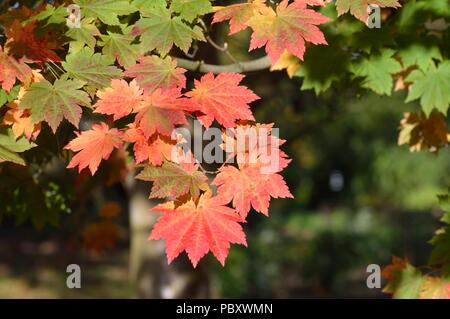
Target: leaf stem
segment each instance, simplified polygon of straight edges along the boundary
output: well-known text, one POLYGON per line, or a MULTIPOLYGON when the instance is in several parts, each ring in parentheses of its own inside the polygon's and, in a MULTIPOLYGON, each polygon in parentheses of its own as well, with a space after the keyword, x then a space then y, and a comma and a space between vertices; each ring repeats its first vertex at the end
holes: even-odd
POLYGON ((46 62, 45 64, 47 68, 50 72, 55 78, 55 80, 59 79, 59 76, 58 75, 50 64, 46 62))

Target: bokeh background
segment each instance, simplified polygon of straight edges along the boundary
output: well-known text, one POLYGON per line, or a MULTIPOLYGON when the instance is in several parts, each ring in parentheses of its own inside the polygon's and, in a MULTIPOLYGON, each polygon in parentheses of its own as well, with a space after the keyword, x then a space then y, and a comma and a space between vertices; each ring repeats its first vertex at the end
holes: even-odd
MULTIPOLYGON (((36 165, 26 168, 9 165, 2 166, 0 178, 0 298, 100 298, 245 297, 300 298, 361 297, 388 298, 380 289, 368 289, 366 285, 366 267, 370 264, 387 265, 393 255, 405 256, 416 265, 426 264, 431 246, 427 243, 440 223, 436 195, 449 185, 450 156, 446 148, 437 155, 425 152, 411 154, 406 146, 397 146, 399 124, 404 112, 421 109, 417 103, 404 104, 405 92, 395 93, 390 97, 382 97, 361 91, 349 85, 332 87, 319 97, 312 91, 299 91, 303 80, 296 78, 290 79, 284 71, 272 72, 267 71, 248 74, 244 83, 263 98, 254 105, 257 122, 274 123, 280 130, 280 136, 287 141, 283 148, 293 161, 283 174, 296 199, 290 200, 272 200, 269 218, 252 212, 245 227, 248 238, 248 248, 233 245, 224 268, 211 255, 201 261, 199 267, 193 271, 184 253, 169 267, 166 262, 163 243, 146 241, 155 217, 147 208, 157 204, 146 199, 151 185, 131 181, 133 173, 126 170, 126 156, 117 154, 103 166, 94 178, 65 169, 67 155, 58 153, 56 143, 45 137, 52 134, 46 127, 37 142, 46 152, 29 154, 36 165), (72 263, 80 264, 82 271, 82 289, 66 288, 66 266, 72 263)), ((233 54, 242 60, 251 59, 247 52, 249 33, 243 32, 228 40, 233 54)), ((224 54, 205 45, 200 45, 197 58, 213 63, 231 63, 224 54)), ((226 28, 218 26, 215 36, 220 43, 225 37, 226 28)), ((59 144, 69 137, 70 128, 61 131, 59 144)), ((200 76, 190 72, 189 79, 200 76)))

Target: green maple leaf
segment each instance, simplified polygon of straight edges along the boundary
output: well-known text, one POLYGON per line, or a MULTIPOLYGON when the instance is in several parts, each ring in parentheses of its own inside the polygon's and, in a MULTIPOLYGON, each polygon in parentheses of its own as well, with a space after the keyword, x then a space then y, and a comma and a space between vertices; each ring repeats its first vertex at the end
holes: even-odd
POLYGON ((383 94, 390 95, 393 87, 393 80, 392 75, 401 71, 402 69, 401 64, 393 58, 394 50, 386 49, 378 54, 373 54, 368 57, 360 59, 350 66, 350 71, 357 77, 363 77, 362 83, 362 87, 369 89, 381 95, 383 94))
POLYGON ((415 299, 419 297, 421 287, 425 279, 421 272, 416 268, 408 264, 406 267, 397 271, 396 278, 392 284, 395 291, 393 297, 397 299, 415 299))
POLYGON ((135 0, 131 3, 140 11, 141 16, 145 16, 147 11, 157 7, 167 8, 167 4, 166 0, 151 0, 153 1, 145 0, 135 0))
POLYGON ((67 36, 75 40, 70 42, 70 52, 75 52, 79 51, 86 45, 91 48, 94 49, 96 45, 96 36, 101 36, 100 32, 94 23, 94 19, 82 19, 81 23, 79 28, 70 28, 66 33, 67 36))
POLYGON ((416 65, 422 70, 425 71, 434 64, 434 60, 442 61, 443 57, 438 46, 427 43, 413 43, 408 47, 404 49, 400 50, 398 54, 402 61, 403 66, 406 68, 416 65))
POLYGON ((444 215, 444 219, 442 221, 448 224, 450 224, 450 186, 447 193, 448 194, 444 194, 438 195, 439 204, 440 208, 444 211, 447 212, 446 217, 444 215))
POLYGON ((172 11, 179 13, 182 18, 190 22, 191 22, 197 17, 212 12, 212 6, 210 0, 173 0, 170 7, 172 11))
POLYGON ((0 89, 0 107, 7 103, 7 102, 11 102, 17 99, 18 94, 21 86, 19 85, 17 85, 13 87, 9 93, 3 89, 0 89))
POLYGON ((66 7, 63 6, 55 7, 49 4, 47 4, 46 8, 42 11, 28 19, 29 20, 24 21, 24 24, 26 24, 33 21, 42 21, 47 20, 44 26, 51 24, 58 24, 65 23, 68 15, 68 11, 67 11, 66 7))
POLYGON ((347 71, 348 65, 348 55, 339 48, 330 46, 312 46, 305 52, 305 59, 295 76, 303 77, 302 90, 314 89, 315 93, 318 95, 326 91, 330 87, 332 83, 340 80, 347 71), (327 59, 328 63, 322 63, 327 59))
MULTIPOLYGON (((431 254, 430 261, 431 264, 436 265, 449 264, 450 260, 450 226, 440 228, 436 231, 435 235, 430 242, 434 247, 431 254)), ((444 194, 438 195, 439 204, 440 208, 444 211, 444 214, 440 220, 448 225, 450 225, 450 187, 448 193, 444 194)))
POLYGON ((141 36, 141 41, 144 51, 151 51, 155 49, 163 56, 167 55, 171 48, 175 45, 180 48, 183 52, 187 53, 194 39, 204 41, 204 36, 202 30, 197 26, 191 27, 184 23, 180 17, 172 17, 169 9, 157 6, 146 11, 146 17, 140 19, 135 25, 132 34, 141 36))
POLYGON ((36 146, 36 144, 30 142, 24 137, 22 137, 17 140, 15 138, 11 128, 0 127, 0 162, 12 162, 21 165, 26 165, 22 157, 18 154, 26 151, 36 146))
POLYGON ((198 171, 193 164, 188 170, 181 165, 165 161, 161 167, 147 166, 136 178, 146 181, 153 181, 154 183, 150 194, 150 198, 164 198, 166 197, 177 198, 186 194, 190 193, 193 198, 197 198, 200 194, 200 190, 206 191, 209 187, 207 183, 207 178, 204 173, 198 171))
POLYGON ((434 63, 430 66, 426 73, 419 70, 415 70, 404 80, 407 82, 413 82, 408 95, 406 102, 409 102, 420 98, 421 105, 424 112, 429 115, 434 108, 445 114, 446 114, 450 104, 450 61, 446 60, 437 67, 434 63))
POLYGON ((33 123, 39 123, 45 120, 55 132, 64 117, 66 119, 75 126, 78 127, 81 116, 82 110, 80 106, 90 106, 90 99, 88 94, 80 89, 85 85, 85 82, 74 80, 58 79, 52 84, 46 80, 44 80, 32 84, 23 97, 20 104, 20 108, 30 110, 33 123))
POLYGON ((127 0, 75 0, 74 3, 80 6, 81 11, 84 17, 89 18, 96 18, 100 19, 104 23, 110 25, 120 25, 120 20, 119 22, 118 16, 128 15, 132 13, 137 11, 138 9, 134 6, 127 0))
POLYGON ((141 53, 140 45, 132 43, 136 37, 130 34, 131 28, 127 28, 124 30, 124 34, 110 32, 106 35, 101 36, 102 41, 98 44, 103 47, 102 53, 113 58, 118 60, 118 61, 123 67, 127 68, 135 64, 138 57, 141 53))
POLYGON ((185 70, 177 67, 175 61, 169 56, 162 58, 155 55, 150 56, 144 56, 139 59, 139 63, 127 69, 124 74, 125 76, 135 78, 139 86, 150 93, 160 88, 165 90, 180 87, 184 88, 186 85, 186 78, 184 75, 185 70))
POLYGON ((438 230, 435 235, 430 242, 434 247, 431 254, 430 261, 431 265, 439 265, 446 264, 450 263, 450 227, 445 227, 438 230))
POLYGON ((440 204, 441 209, 443 209, 446 213, 442 216, 441 221, 445 223, 450 225, 450 199, 448 196, 445 204, 443 203, 440 204))
POLYGON ((86 82, 90 86, 99 89, 106 87, 110 85, 111 79, 116 78, 120 78, 122 74, 122 71, 116 67, 112 65, 114 63, 114 59, 99 53, 95 53, 92 49, 85 47, 79 51, 69 54, 66 58, 66 62, 61 63, 67 72, 67 76, 86 82))

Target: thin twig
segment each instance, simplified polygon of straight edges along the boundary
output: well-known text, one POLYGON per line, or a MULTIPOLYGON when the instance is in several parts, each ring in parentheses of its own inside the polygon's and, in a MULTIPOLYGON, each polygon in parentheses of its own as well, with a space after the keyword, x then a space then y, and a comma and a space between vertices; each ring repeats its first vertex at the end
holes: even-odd
POLYGON ((210 31, 204 21, 200 19, 199 22, 205 33, 207 42, 212 45, 215 49, 226 54, 229 59, 236 65, 240 66, 241 62, 236 59, 229 50, 228 44, 226 41, 223 46, 221 46, 213 40, 211 36, 210 35, 210 31))
POLYGON ((216 49, 221 52, 222 52, 228 56, 235 64, 240 66, 241 64, 241 62, 236 59, 231 53, 229 50, 227 42, 225 42, 223 46, 221 46, 214 41, 210 36, 207 36, 206 38, 209 43, 216 49))

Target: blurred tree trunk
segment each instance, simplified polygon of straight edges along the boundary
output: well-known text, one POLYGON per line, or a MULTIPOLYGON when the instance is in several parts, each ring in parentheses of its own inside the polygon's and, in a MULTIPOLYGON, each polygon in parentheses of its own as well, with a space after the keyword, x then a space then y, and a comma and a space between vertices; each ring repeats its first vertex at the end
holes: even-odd
POLYGON ((153 214, 150 210, 156 203, 148 198, 149 190, 149 185, 136 181, 132 175, 126 185, 129 196, 130 246, 130 277, 134 286, 136 287, 136 295, 140 298, 206 298, 210 297, 209 273, 206 266, 207 263, 203 262, 194 270, 192 266, 185 255, 180 256, 170 265, 168 265, 165 253, 165 245, 163 241, 150 241, 147 239, 150 233, 151 229, 159 214, 153 214))
MULTIPOLYGON (((184 252, 168 266, 165 252, 165 241, 151 241, 147 239, 158 215, 150 213, 151 207, 157 203, 149 199, 150 185, 136 180, 132 175, 129 179, 128 185, 130 220, 130 275, 137 288, 137 296, 143 298, 200 298, 217 297, 217 292, 211 289, 211 276, 207 260, 202 260, 195 270, 188 259, 184 252)), ((217 63, 217 51, 212 47, 208 47, 201 51, 203 55, 197 55, 196 59, 200 60, 207 59, 213 63, 217 63)), ((193 136, 193 126, 189 125, 191 136, 193 136)))

